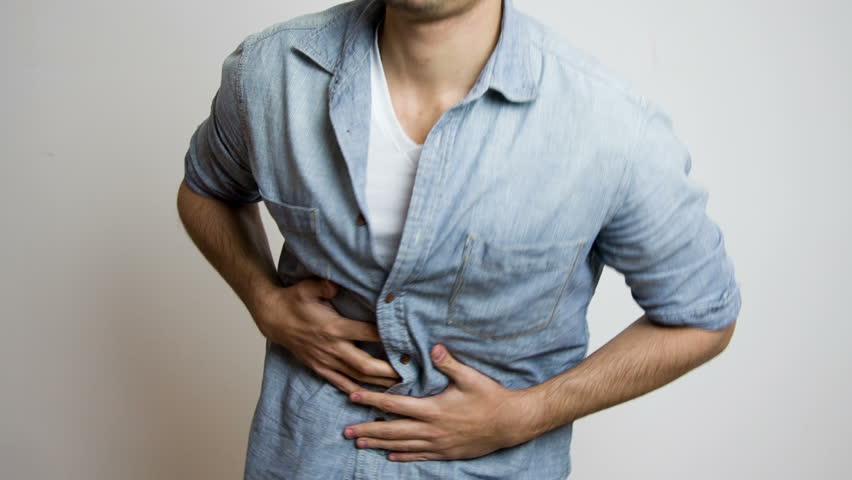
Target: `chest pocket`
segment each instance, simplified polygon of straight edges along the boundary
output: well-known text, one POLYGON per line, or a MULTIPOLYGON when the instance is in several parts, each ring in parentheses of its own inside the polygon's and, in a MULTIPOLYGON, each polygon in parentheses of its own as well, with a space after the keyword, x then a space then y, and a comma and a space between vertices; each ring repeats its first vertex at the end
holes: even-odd
POLYGON ((558 304, 564 293, 583 246, 583 241, 541 244, 508 245, 504 246, 483 240, 473 233, 469 233, 465 241, 462 264, 457 275, 450 297, 447 324, 477 336, 488 339, 507 339, 531 334, 547 328, 554 318, 558 304))
POLYGON ((316 235, 319 209, 314 207, 304 207, 275 201, 264 197, 264 200, 270 213, 286 240, 288 233, 305 234, 312 236, 316 235))
POLYGON ((270 213, 284 238, 284 243, 279 260, 278 269, 279 276, 286 287, 302 279, 317 275, 313 272, 322 272, 323 268, 319 261, 320 257, 317 253, 317 241, 319 209, 315 207, 306 207, 275 201, 264 197, 264 201, 270 213))

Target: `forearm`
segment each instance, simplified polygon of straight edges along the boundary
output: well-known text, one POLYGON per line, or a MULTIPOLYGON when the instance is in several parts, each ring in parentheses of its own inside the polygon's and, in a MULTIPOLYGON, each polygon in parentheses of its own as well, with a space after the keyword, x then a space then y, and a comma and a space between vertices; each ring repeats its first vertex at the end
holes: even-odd
POLYGON ((177 199, 177 207, 181 221, 191 239, 204 256, 230 286, 251 312, 256 307, 264 293, 275 287, 280 287, 275 267, 257 205, 232 205, 202 196, 194 192, 182 181, 179 188, 177 199))
POLYGON ((576 366, 526 390, 532 397, 533 412, 529 427, 535 436, 590 414, 637 397, 664 385, 681 376, 717 355, 725 348, 733 331, 734 325, 722 330, 714 331, 683 327, 667 327, 654 324, 643 316, 576 366))

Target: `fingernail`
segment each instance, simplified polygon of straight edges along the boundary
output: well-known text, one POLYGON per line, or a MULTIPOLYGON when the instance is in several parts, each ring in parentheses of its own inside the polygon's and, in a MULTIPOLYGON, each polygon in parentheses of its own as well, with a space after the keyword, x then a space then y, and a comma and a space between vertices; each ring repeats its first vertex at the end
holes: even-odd
POLYGON ((357 393, 353 393, 350 397, 352 401, 360 401, 361 399, 361 395, 357 393))
POLYGON ((353 433, 353 430, 349 428, 347 428, 344 430, 344 434, 346 438, 352 437, 353 433))
POLYGON ((436 361, 441 361, 444 357, 446 351, 442 346, 438 346, 433 348, 433 354, 432 352, 433 360, 436 361))

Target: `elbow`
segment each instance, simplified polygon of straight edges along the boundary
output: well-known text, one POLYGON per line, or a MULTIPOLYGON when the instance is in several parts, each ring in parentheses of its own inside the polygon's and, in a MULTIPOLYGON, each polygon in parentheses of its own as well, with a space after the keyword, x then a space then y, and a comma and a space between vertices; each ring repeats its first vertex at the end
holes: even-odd
POLYGON ((734 332, 736 324, 736 318, 734 321, 727 326, 721 329, 715 331, 716 337, 716 341, 714 345, 713 352, 713 356, 718 355, 726 349, 730 342, 734 332))
POLYGON ((176 199, 177 209, 180 210, 182 206, 186 201, 189 195, 193 193, 186 183, 186 179, 182 179, 178 187, 176 195, 176 199))
POLYGON ((187 186, 185 180, 181 180, 181 182, 179 185, 176 196, 176 208, 180 219, 184 222, 184 214, 186 209, 186 205, 189 198, 190 190, 187 186))

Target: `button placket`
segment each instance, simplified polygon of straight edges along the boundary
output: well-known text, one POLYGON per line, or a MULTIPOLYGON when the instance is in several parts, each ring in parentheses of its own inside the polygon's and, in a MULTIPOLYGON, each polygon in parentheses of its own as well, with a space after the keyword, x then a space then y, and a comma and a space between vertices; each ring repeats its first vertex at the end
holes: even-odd
MULTIPOLYGON (((411 361, 411 356, 406 353, 402 353, 399 358, 399 361, 403 364, 407 364, 411 361)), ((385 298, 385 303, 389 303, 393 302, 397 295, 393 292, 389 292, 385 298)))
MULTIPOLYGON (((444 130, 448 124, 453 125, 454 114, 445 112, 438 120, 424 146, 418 164, 411 198, 402 230, 397 254, 385 281, 384 289, 396 287, 402 289, 406 281, 417 275, 417 266, 425 262, 422 253, 426 248, 422 243, 422 233, 432 218, 436 205, 430 203, 435 185, 440 179, 440 175, 446 155, 446 136, 444 130), (415 255, 410 254, 414 245, 419 246, 415 255)), ((385 304, 394 304, 390 309, 377 308, 377 324, 382 324, 389 320, 392 324, 386 329, 384 341, 390 357, 396 354, 401 373, 413 368, 411 354, 404 351, 415 352, 405 329, 399 326, 405 322, 404 302, 394 302, 399 294, 390 290, 383 298, 385 304), (385 320, 385 315, 391 318, 385 320)), ((411 389, 411 385, 403 386, 396 385, 389 392, 395 394, 404 394, 411 389)))

